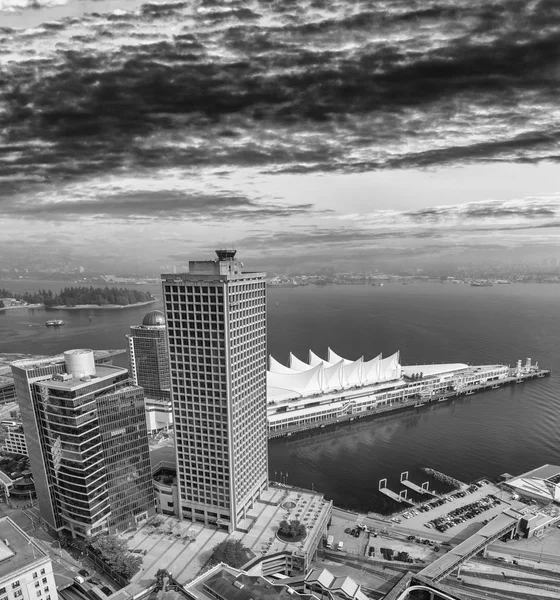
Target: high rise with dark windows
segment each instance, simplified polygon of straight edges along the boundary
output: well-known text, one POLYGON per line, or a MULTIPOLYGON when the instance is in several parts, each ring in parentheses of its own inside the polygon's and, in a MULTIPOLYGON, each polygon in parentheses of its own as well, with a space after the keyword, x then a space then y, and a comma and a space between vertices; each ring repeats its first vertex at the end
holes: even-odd
POLYGON ((231 531, 237 527, 268 484, 268 462, 266 400, 266 285, 264 273, 242 272, 243 264, 235 258, 235 250, 217 250, 217 260, 189 262, 189 274, 162 274, 162 280, 169 342, 172 397, 177 458, 177 477, 182 517, 214 524, 231 531))
POLYGON ((172 410, 170 396, 170 381, 167 333, 164 314, 159 311, 152 311, 146 314, 141 326, 132 326, 127 336, 128 342, 129 370, 135 384, 141 386, 144 390, 146 410, 146 417, 148 433, 153 433, 168 428, 172 423, 172 410))
POLYGON ((77 537, 86 537, 103 532, 118 532, 141 522, 154 513, 154 499, 142 388, 133 384, 126 369, 106 364, 96 364, 92 350, 69 350, 62 356, 38 360, 14 361, 12 368, 39 505, 41 519, 53 530, 77 537))

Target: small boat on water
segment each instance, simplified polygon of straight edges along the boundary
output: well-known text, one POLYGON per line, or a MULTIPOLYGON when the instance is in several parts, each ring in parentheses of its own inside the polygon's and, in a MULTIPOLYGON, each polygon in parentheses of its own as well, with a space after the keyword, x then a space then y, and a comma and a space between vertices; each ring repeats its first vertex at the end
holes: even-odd
POLYGON ((470 284, 471 286, 476 287, 489 287, 493 286, 493 283, 491 281, 485 280, 487 281, 472 281, 470 284))
POLYGON ((65 321, 61 320, 50 320, 45 323, 45 326, 50 327, 60 327, 65 325, 66 324, 65 321))

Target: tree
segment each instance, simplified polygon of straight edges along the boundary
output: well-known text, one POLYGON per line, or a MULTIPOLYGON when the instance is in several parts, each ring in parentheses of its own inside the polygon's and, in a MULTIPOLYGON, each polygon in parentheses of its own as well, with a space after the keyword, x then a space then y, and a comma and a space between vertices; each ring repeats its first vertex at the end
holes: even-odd
POLYGON ((303 538, 306 534, 306 530, 305 525, 298 520, 293 520, 289 522, 286 520, 280 521, 278 533, 281 537, 287 539, 303 538))
POLYGON ((143 559, 139 556, 133 556, 129 553, 127 545, 125 541, 113 535, 101 534, 91 540, 89 545, 93 552, 99 556, 105 563, 124 578, 129 579, 138 571, 143 559))
POLYGON ((245 564, 248 560, 248 549, 244 546, 240 540, 234 539, 226 539, 213 548, 210 560, 213 565, 222 562, 234 568, 239 568, 245 564))
POLYGON ((3 301, 1 299, 0 302, 0 309, 6 308, 5 307, 5 305, 3 301))
POLYGON ((163 569, 160 568, 156 573, 156 588, 159 590, 163 589, 164 585, 164 581, 165 577, 168 577, 168 573, 167 570, 163 569))

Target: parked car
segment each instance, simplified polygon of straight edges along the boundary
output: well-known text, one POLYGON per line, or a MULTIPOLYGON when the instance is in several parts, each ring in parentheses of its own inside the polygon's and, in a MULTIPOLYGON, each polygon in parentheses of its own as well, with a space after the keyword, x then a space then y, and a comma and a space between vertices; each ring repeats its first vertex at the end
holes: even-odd
POLYGON ((83 577, 86 578, 90 576, 89 572, 85 569, 81 569, 77 572, 83 577))
POLYGON ((112 590, 108 587, 106 586, 104 586, 100 588, 103 593, 107 596, 109 596, 113 594, 112 590))

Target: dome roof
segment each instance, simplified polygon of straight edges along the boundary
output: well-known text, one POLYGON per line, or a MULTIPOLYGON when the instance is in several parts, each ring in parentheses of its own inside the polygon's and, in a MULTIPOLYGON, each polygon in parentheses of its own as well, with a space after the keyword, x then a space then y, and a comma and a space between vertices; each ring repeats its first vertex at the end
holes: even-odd
POLYGON ((146 314, 143 319, 142 324, 144 326, 166 326, 165 318, 164 314, 159 311, 155 310, 146 314))

